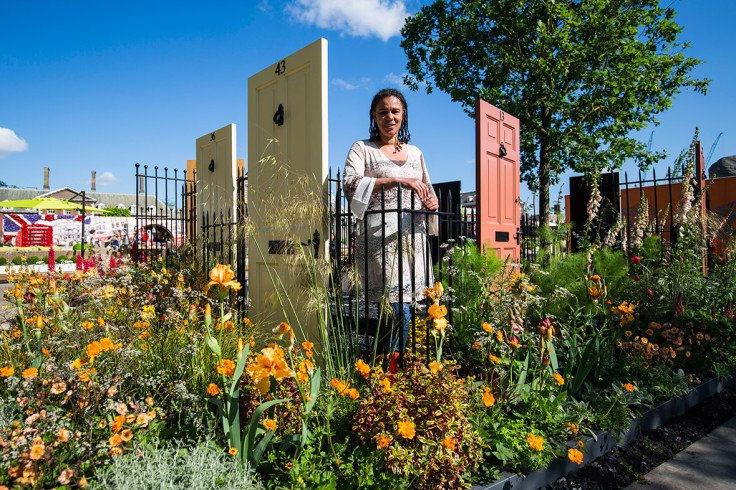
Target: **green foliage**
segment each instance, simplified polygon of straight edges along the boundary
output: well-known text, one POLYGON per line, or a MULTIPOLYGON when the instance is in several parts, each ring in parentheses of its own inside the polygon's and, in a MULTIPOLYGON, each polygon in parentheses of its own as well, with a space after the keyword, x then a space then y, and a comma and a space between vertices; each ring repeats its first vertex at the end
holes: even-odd
POLYGON ((21 265, 23 262, 23 260, 21 256, 17 256, 13 258, 11 262, 14 265, 21 265))
POLYGON ((3 266, 7 264, 8 262, 6 257, 0 257, 0 266, 3 266))
POLYGON ((121 217, 131 217, 130 209, 113 208, 103 208, 104 216, 121 217))
POLYGON ((656 121, 656 115, 670 107, 672 99, 682 88, 690 88, 705 93, 709 80, 692 78, 690 74, 702 61, 683 55, 688 44, 677 41, 682 28, 674 21, 675 11, 648 0, 603 0, 575 1, 437 0, 407 20, 402 30, 402 46, 408 57, 409 85, 416 90, 422 81, 429 93, 435 86, 461 103, 469 114, 473 115, 476 99, 481 98, 520 118, 525 123, 521 135, 521 176, 531 187, 540 191, 540 215, 546 220, 549 210, 549 187, 567 167, 586 172, 611 166, 619 167, 630 157, 647 166, 665 155, 648 153, 646 144, 630 137, 630 133, 656 121))
POLYGON ((134 452, 115 458, 110 466, 100 468, 91 481, 89 488, 96 489, 123 488, 133 490, 176 489, 230 489, 255 490, 262 487, 254 481, 250 470, 241 466, 235 457, 231 456, 211 441, 207 441, 193 447, 184 447, 181 442, 162 443, 156 440, 148 445, 141 445, 134 452))
POLYGON ((36 256, 29 256, 27 260, 27 264, 29 265, 33 265, 39 262, 40 258, 36 256))
POLYGON ((464 475, 472 471, 477 465, 481 455, 481 441, 479 435, 468 421, 471 398, 462 381, 455 378, 452 373, 452 366, 448 365, 433 374, 420 362, 410 361, 404 372, 397 374, 389 389, 374 377, 369 396, 363 399, 355 416, 353 430, 360 444, 377 445, 386 469, 410 481, 411 488, 426 489, 458 487, 462 482, 464 475), (404 431, 401 424, 411 424, 410 434, 404 431))

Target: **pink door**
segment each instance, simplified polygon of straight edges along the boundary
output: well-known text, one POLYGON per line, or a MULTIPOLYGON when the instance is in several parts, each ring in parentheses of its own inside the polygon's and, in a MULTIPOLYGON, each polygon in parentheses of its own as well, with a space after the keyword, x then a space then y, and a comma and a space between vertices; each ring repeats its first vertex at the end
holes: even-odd
POLYGON ((477 211, 477 239, 482 251, 492 247, 500 258, 510 257, 511 261, 519 263, 520 257, 520 249, 517 236, 519 230, 520 212, 519 120, 482 100, 476 99, 476 189, 477 211))

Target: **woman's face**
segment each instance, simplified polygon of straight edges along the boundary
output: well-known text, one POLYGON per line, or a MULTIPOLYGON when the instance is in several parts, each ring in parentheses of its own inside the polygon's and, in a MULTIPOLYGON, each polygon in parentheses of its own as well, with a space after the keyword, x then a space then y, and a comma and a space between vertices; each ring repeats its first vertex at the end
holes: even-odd
POLYGON ((386 141, 390 141, 395 138, 399 131, 404 116, 403 106, 399 98, 393 96, 389 96, 382 99, 377 105, 372 114, 382 139, 386 141))

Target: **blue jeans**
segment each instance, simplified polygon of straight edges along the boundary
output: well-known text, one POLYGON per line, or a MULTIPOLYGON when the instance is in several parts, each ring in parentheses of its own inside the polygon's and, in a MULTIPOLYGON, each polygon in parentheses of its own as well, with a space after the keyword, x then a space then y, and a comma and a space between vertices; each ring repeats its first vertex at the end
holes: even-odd
POLYGON ((390 352, 399 352, 402 346, 405 350, 407 344, 411 325, 411 312, 410 303, 407 302, 403 303, 391 303, 396 320, 395 327, 391 330, 390 347, 390 352), (399 332, 402 332, 403 344, 400 344, 399 332), (403 313, 400 311, 400 307, 403 307, 403 313))

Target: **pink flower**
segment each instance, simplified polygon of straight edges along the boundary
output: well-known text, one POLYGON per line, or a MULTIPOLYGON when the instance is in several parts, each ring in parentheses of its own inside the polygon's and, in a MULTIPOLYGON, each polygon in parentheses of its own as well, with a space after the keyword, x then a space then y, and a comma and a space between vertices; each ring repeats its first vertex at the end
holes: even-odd
POLYGON ((640 276, 638 275, 636 275, 632 278, 636 281, 640 280, 640 276))
POLYGON ((641 262, 641 258, 637 256, 633 257, 632 256, 631 261, 632 263, 636 263, 637 264, 641 262))
POLYGON ((651 296, 653 293, 651 289, 647 289, 648 296, 649 295, 651 296))

